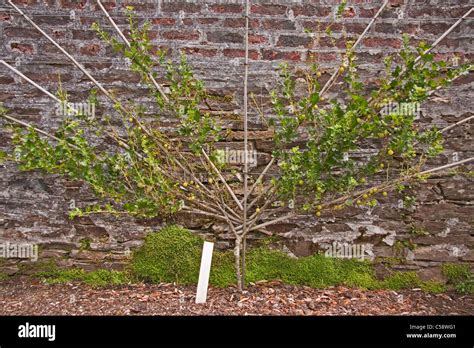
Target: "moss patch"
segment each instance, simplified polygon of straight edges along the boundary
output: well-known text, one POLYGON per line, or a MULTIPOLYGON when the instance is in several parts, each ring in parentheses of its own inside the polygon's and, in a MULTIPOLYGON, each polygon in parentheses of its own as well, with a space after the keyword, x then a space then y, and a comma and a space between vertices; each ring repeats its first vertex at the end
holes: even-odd
POLYGON ((447 263, 442 265, 442 271, 443 275, 447 277, 449 285, 453 286, 456 291, 463 294, 474 294, 474 277, 470 269, 469 265, 463 264, 459 264, 447 263))
MULTIPOLYGON (((295 259, 280 251, 270 249, 266 243, 259 247, 250 249, 247 253, 246 264, 246 282, 256 282, 264 280, 280 280, 287 284, 304 285, 319 288, 341 285, 369 289, 389 289, 398 290, 417 287, 429 292, 439 292, 444 290, 444 285, 433 281, 427 282, 421 281, 415 272, 394 272, 388 277, 380 282, 376 277, 372 262, 353 259, 345 259, 329 258, 322 255, 315 255, 295 259)), ((148 235, 143 246, 134 253, 132 260, 132 270, 140 280, 155 282, 175 282, 183 284, 197 284, 203 240, 189 231, 178 226, 169 226, 159 231, 148 235)), ((215 251, 213 255, 210 284, 219 287, 224 287, 235 284, 234 256, 231 251, 215 251)))
MULTIPOLYGON (((329 258, 319 254, 300 258, 292 258, 281 251, 273 250, 264 242, 261 246, 248 250, 246 261, 246 281, 254 283, 260 281, 280 280, 286 284, 303 285, 318 288, 341 285, 351 287, 369 289, 388 289, 397 290, 419 288, 427 292, 438 293, 447 290, 444 285, 435 281, 422 281, 415 272, 394 272, 383 280, 377 279, 373 263, 354 259, 329 258)), ((61 283, 73 281, 81 281, 94 286, 113 285, 123 284, 139 280, 160 283, 196 284, 198 279, 203 240, 189 231, 179 226, 169 226, 147 236, 143 245, 133 253, 129 271, 124 272, 101 270, 87 272, 81 269, 62 270, 56 267, 36 274, 49 283, 61 283)), ((230 251, 223 252, 215 250, 213 254, 210 284, 219 287, 226 287, 235 284, 234 254, 230 251)), ((442 271, 457 291, 464 293, 472 293, 474 287, 472 275, 467 265, 445 264, 442 271)))
POLYGON ((169 226, 162 229, 158 232, 148 234, 142 247, 135 251, 133 255, 131 267, 134 273, 139 277, 156 283, 165 282, 176 282, 182 284, 193 284, 197 282, 198 278, 202 245, 202 240, 197 236, 187 230, 177 226, 169 226))
POLYGON ((77 268, 67 269, 60 269, 58 268, 53 270, 43 272, 39 272, 35 275, 50 284, 65 283, 73 281, 80 281, 93 286, 119 285, 129 283, 134 279, 126 272, 101 269, 91 272, 87 272, 82 269, 77 268))

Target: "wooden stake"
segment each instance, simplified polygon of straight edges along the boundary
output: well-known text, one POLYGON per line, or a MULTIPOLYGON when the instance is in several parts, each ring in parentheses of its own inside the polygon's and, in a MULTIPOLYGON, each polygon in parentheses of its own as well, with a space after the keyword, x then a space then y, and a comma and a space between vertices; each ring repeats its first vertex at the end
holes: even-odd
POLYGON ((207 298, 208 285, 211 267, 214 243, 209 242, 205 241, 203 247, 198 284, 197 288, 196 301, 197 304, 206 302, 207 298))

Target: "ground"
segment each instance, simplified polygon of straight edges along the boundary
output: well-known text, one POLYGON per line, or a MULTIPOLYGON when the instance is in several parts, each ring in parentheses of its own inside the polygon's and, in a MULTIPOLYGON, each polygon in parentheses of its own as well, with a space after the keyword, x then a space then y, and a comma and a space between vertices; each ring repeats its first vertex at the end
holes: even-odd
POLYGON ((82 283, 46 284, 39 280, 26 278, 5 281, 0 284, 0 315, 474 315, 474 295, 464 296, 454 293, 432 294, 415 289, 402 291, 382 290, 372 291, 337 287, 325 289, 315 289, 307 287, 285 285, 278 282, 269 282, 250 285, 242 295, 234 288, 209 288, 208 303, 200 305, 195 304, 195 286, 178 286, 171 284, 152 285, 148 284, 139 284, 99 287, 92 287, 82 283))

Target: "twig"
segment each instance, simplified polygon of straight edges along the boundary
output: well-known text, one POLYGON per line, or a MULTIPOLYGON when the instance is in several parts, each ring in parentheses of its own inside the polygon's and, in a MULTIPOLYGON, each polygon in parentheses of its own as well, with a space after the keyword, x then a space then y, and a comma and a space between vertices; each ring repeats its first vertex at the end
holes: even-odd
MULTIPOLYGON (((389 2, 389 0, 385 0, 385 1, 378 11, 374 16, 365 29, 359 36, 357 40, 354 44, 350 49, 349 52, 351 52, 355 50, 355 49, 359 44, 362 40, 363 38, 370 29, 373 24, 378 17, 387 5, 389 2)), ((339 66, 334 72, 333 74, 321 90, 319 94, 321 96, 329 90, 333 84, 333 83, 337 77, 339 72, 339 66)), ((344 63, 343 61, 342 64, 344 63)))
MULTIPOLYGON (((100 0, 96 0, 99 6, 106 16, 107 18, 118 34, 129 48, 131 47, 130 43, 123 33, 118 27, 107 11, 102 4, 100 0)), ((150 72, 148 72, 147 75, 148 77, 152 82, 155 87, 159 92, 161 96, 166 103, 169 103, 169 99, 166 95, 163 89, 158 83, 150 72)))
POLYGON ((201 152, 217 175, 222 182, 233 199, 236 203, 240 210, 243 210, 243 207, 239 200, 236 196, 234 192, 225 179, 222 174, 219 170, 210 159, 204 150, 201 151, 201 152))

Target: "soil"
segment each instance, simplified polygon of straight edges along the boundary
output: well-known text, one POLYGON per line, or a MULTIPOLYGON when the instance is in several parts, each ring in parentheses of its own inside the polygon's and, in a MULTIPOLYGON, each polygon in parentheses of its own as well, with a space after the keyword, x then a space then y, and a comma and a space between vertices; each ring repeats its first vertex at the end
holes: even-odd
POLYGON ((386 290, 364 290, 339 287, 323 289, 286 285, 274 281, 250 285, 243 294, 232 287, 223 289, 210 287, 206 304, 195 304, 195 286, 185 286, 170 284, 136 284, 100 287, 92 287, 84 283, 46 284, 37 279, 26 278, 24 279, 13 279, 0 283, 0 315, 474 315, 474 296, 470 295, 463 296, 455 293, 429 294, 418 289, 398 291, 386 290))

